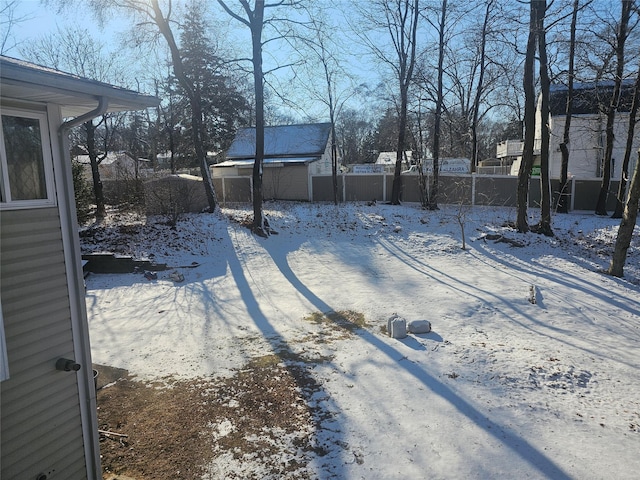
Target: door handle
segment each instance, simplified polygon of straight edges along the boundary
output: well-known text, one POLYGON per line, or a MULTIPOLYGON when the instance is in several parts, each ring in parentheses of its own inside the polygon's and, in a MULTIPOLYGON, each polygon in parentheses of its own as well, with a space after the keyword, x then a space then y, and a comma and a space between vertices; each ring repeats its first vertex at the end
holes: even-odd
POLYGON ((56 369, 62 371, 77 371, 81 369, 81 365, 77 363, 73 360, 65 358, 59 358, 56 363, 56 369))

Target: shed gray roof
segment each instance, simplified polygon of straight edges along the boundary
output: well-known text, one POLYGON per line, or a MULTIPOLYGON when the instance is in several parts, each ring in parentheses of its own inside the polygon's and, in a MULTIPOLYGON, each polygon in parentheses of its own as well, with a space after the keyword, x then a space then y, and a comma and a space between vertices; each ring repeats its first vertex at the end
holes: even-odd
POLYGON ((108 99, 108 111, 121 111, 142 109, 159 105, 158 98, 74 75, 13 58, 0 55, 0 83, 2 97, 26 101, 41 102, 56 104, 61 106, 63 117, 75 117, 94 110, 100 97, 108 99))
MULTIPOLYGON (((280 159, 298 157, 320 157, 325 151, 330 137, 331 123, 318 123, 316 124, 308 124, 265 127, 265 161, 272 156, 280 159)), ((255 158, 255 142, 256 132, 255 128, 243 128, 238 131, 234 140, 226 155, 228 160, 251 159, 255 158)))

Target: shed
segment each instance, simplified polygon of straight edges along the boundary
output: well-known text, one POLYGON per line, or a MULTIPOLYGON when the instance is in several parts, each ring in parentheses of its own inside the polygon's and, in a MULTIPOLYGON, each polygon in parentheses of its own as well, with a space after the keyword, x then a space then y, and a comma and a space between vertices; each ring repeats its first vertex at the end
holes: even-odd
MULTIPOLYGON (((310 200, 311 175, 331 175, 331 123, 315 123, 265 127, 265 152, 263 164, 263 195, 265 199, 270 198, 293 200, 310 200)), ((212 176, 216 179, 232 177, 251 177, 255 158, 256 131, 254 127, 239 129, 226 155, 225 161, 212 166, 212 176)))
POLYGON ((73 190, 68 134, 72 127, 106 112, 143 109, 160 103, 156 98, 0 55, 0 191, 0 273, 2 280, 0 288, 0 410, 1 438, 0 477, 4 479, 101 479, 96 402, 84 291, 83 276, 73 190))

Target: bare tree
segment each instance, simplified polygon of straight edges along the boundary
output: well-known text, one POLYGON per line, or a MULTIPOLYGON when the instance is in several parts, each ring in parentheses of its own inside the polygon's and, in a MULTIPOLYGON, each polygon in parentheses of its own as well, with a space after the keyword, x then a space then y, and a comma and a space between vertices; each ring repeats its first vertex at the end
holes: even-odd
POLYGON ((630 245, 636 223, 640 201, 640 149, 639 149, 633 176, 629 186, 629 192, 621 223, 619 227, 611 263, 607 272, 612 275, 618 277, 622 277, 628 249, 630 245))
MULTIPOLYGON (((33 42, 21 49, 22 54, 26 57, 37 63, 85 77, 104 82, 119 82, 122 77, 122 69, 115 59, 104 52, 101 45, 92 39, 88 30, 69 28, 41 38, 33 42)), ((84 139, 90 163, 96 209, 95 215, 98 222, 106 216, 106 209, 103 183, 100 175, 99 166, 106 157, 110 143, 115 132, 112 114, 105 114, 95 124, 93 119, 82 124, 84 139)))
POLYGON ((407 118, 409 91, 416 63, 416 52, 419 17, 419 0, 379 0, 374 3, 364 5, 360 3, 353 6, 359 10, 359 15, 365 20, 366 24, 357 34, 376 59, 387 66, 393 73, 398 86, 397 94, 399 98, 396 155, 391 203, 396 205, 400 203, 402 164, 406 147, 407 129, 407 118), (385 32, 389 35, 391 48, 387 49, 388 44, 380 44, 380 32, 385 32))
POLYGON ((6 54, 16 46, 13 35, 16 27, 30 18, 27 16, 16 16, 16 9, 20 2, 17 0, 0 0, 0 54, 6 54))
MULTIPOLYGON (((192 128, 192 138, 196 157, 198 161, 210 212, 214 212, 217 206, 217 200, 207 159, 207 153, 204 144, 204 130, 201 99, 199 97, 199 92, 195 89, 192 81, 185 72, 182 53, 176 41, 171 27, 173 8, 173 0, 166 0, 161 7, 160 0, 88 0, 89 5, 99 19, 104 18, 109 10, 116 9, 123 9, 142 19, 142 25, 151 23, 165 40, 170 52, 172 63, 173 73, 188 97, 191 106, 192 128)), ((63 6, 74 3, 74 0, 47 0, 63 6)))
POLYGON ((621 168, 621 175, 620 182, 616 199, 616 206, 612 218, 623 218, 624 200, 627 185, 630 159, 632 152, 635 131, 635 127, 637 122, 638 111, 640 107, 640 66, 639 66, 634 88, 634 94, 631 107, 629 114, 629 120, 628 124, 626 145, 625 152, 621 168))
POLYGON ((547 1, 531 0, 530 5, 530 13, 529 28, 524 67, 523 84, 525 94, 524 121, 524 140, 523 153, 518 175, 517 196, 517 212, 516 227, 519 232, 526 232, 530 230, 527 217, 527 207, 530 177, 534 159, 535 121, 535 77, 534 72, 536 45, 536 41, 540 26, 541 19, 544 15, 547 1))
POLYGON ((331 161, 333 196, 334 204, 338 204, 338 142, 336 130, 337 120, 345 104, 356 92, 354 88, 341 89, 339 85, 340 81, 348 77, 339 60, 335 43, 328 32, 335 30, 328 23, 321 10, 307 11, 310 21, 306 26, 309 34, 302 38, 303 43, 307 50, 312 54, 307 63, 309 73, 308 88, 312 96, 327 108, 331 127, 331 161), (323 87, 316 90, 314 84, 314 78, 318 77, 315 66, 319 66, 324 83, 323 87))
POLYGON ((549 174, 550 116, 550 88, 549 65, 547 52, 546 33, 544 23, 544 19, 546 15, 546 0, 539 6, 537 30, 538 49, 539 55, 540 87, 541 133, 540 163, 541 201, 541 212, 540 221, 535 228, 536 232, 549 236, 553 236, 553 232, 551 226, 551 190, 549 174))
POLYGON ((480 107, 485 85, 485 74, 487 65, 486 48, 489 24, 495 0, 487 0, 485 4, 485 8, 480 37, 480 43, 478 59, 478 78, 475 97, 473 102, 472 113, 471 132, 472 152, 471 165, 472 171, 475 171, 479 161, 478 156, 478 128, 480 107))
POLYGON ((255 0, 253 9, 247 0, 238 0, 244 13, 244 17, 232 10, 224 0, 217 0, 222 8, 233 18, 250 29, 252 42, 252 53, 251 60, 253 68, 253 74, 255 98, 255 119, 256 141, 255 157, 253 169, 253 184, 252 189, 254 218, 252 228, 253 232, 264 237, 269 236, 272 231, 263 212, 263 193, 262 174, 264 155, 264 131, 265 127, 264 106, 265 95, 264 91, 263 48, 264 42, 262 37, 265 23, 265 8, 287 5, 291 6, 295 3, 290 0, 281 0, 267 5, 264 0, 255 0))
POLYGON ((433 174, 427 202, 429 210, 434 210, 438 209, 439 184, 439 162, 442 112, 444 101, 444 88, 443 83, 445 47, 445 32, 447 12, 447 0, 442 0, 437 30, 438 32, 438 60, 436 90, 435 108, 433 132, 433 174))
POLYGON ((569 200, 567 192, 568 184, 568 169, 570 150, 570 133, 571 121, 573 114, 573 105, 575 69, 576 33, 577 18, 580 5, 580 0, 573 0, 573 4, 570 31, 569 50, 567 80, 567 96, 565 108, 565 124, 564 124, 562 141, 559 146, 561 152, 562 158, 557 211, 561 213, 568 213, 569 200))
POLYGON ((633 5, 633 0, 621 0, 622 4, 620 20, 617 27, 615 41, 616 70, 614 80, 614 86, 612 96, 606 112, 606 123, 605 132, 606 138, 605 151, 603 161, 603 174, 600 191, 598 197, 595 209, 596 215, 607 215, 606 205, 611 179, 612 160, 614 139, 614 124, 621 97, 621 88, 625 64, 625 44, 629 34, 629 22, 633 5))

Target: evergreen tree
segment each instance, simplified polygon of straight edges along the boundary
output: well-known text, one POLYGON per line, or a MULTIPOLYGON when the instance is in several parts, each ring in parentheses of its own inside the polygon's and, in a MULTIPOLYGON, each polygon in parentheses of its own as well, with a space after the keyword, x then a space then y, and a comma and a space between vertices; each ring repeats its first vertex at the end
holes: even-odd
MULTIPOLYGON (((189 5, 180 30, 181 49, 185 74, 190 80, 201 102, 202 118, 204 129, 203 141, 207 151, 219 152, 229 148, 238 126, 247 124, 250 108, 247 101, 237 87, 238 79, 234 78, 221 57, 217 55, 212 41, 207 35, 207 25, 204 17, 205 5, 201 0, 195 0, 189 5)), ((189 133, 192 127, 189 113, 181 116, 186 120, 183 126, 184 138, 190 138, 189 133)), ((177 107, 186 113, 190 108, 188 98, 184 97, 177 107)), ((184 153, 188 156, 194 156, 187 143, 187 147, 184 153)))

